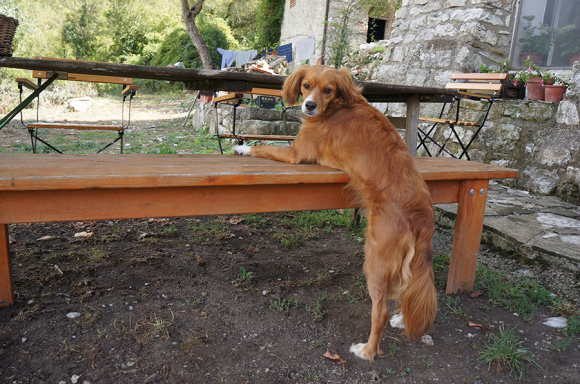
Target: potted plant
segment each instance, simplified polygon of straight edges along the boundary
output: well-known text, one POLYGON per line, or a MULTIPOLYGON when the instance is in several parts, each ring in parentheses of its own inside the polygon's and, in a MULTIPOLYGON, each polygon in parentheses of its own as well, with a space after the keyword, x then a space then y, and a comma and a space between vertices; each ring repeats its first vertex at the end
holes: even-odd
POLYGON ((551 77, 546 72, 542 72, 538 66, 532 62, 532 60, 529 56, 525 61, 525 69, 519 68, 515 76, 514 85, 522 83, 526 86, 528 100, 544 100, 544 77, 551 77))
POLYGON ((555 81, 553 85, 545 84, 545 100, 553 102, 559 102, 563 100, 564 95, 570 86, 569 81, 554 75, 552 77, 555 81))
POLYGON ((573 25, 568 25, 558 30, 558 34, 564 35, 564 42, 558 46, 564 49, 561 53, 559 57, 563 57, 570 54, 570 65, 572 67, 574 62, 580 60, 580 32, 577 26, 573 25))
POLYGON ((524 62, 529 57, 535 65, 540 65, 543 56, 549 52, 554 42, 555 36, 555 30, 549 26, 541 23, 537 26, 532 26, 532 22, 535 18, 534 14, 521 17, 527 21, 527 25, 523 27, 525 35, 525 37, 519 39, 519 42, 523 43, 520 55, 520 63, 524 62), (534 34, 537 30, 539 34, 534 34))

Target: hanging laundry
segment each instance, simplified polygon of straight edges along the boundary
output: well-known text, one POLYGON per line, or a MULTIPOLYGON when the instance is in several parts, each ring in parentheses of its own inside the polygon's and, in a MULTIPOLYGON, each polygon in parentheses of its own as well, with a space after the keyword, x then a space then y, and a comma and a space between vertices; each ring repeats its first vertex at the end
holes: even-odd
POLYGON ((250 61, 257 55, 257 50, 252 50, 254 51, 237 51, 236 54, 236 66, 239 66, 244 64, 250 61))
POLYGON ((285 56, 288 63, 292 62, 293 58, 292 53, 292 44, 291 43, 277 47, 277 55, 280 56, 285 56))
POLYGON ((221 70, 222 69, 227 68, 231 67, 230 66, 236 58, 236 51, 232 51, 226 50, 219 48, 217 48, 217 50, 222 56, 221 70))
POLYGON ((316 43, 315 39, 315 35, 310 35, 307 37, 299 40, 294 44, 296 48, 296 59, 299 63, 305 60, 309 59, 314 55, 316 43))

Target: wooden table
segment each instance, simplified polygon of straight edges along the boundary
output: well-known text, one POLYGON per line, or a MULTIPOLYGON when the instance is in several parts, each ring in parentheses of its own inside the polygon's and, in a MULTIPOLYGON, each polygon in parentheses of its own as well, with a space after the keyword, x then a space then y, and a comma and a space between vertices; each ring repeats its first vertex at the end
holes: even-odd
MULTIPOLYGON (((84 62, 60 60, 47 60, 12 57, 0 57, 0 67, 43 70, 47 71, 48 75, 55 73, 65 77, 68 73, 125 77, 184 82, 185 89, 194 90, 205 90, 224 91, 238 93, 249 93, 256 88, 281 90, 283 83, 287 76, 224 71, 218 70, 204 70, 181 68, 142 66, 135 65, 95 62, 84 62)), ((416 155, 419 114, 421 102, 432 102, 451 101, 459 92, 453 89, 368 82, 357 82, 363 89, 363 94, 369 102, 405 102, 407 106, 405 129, 405 140, 412 155, 416 155)))
MULTIPOLYGON (((349 179, 343 171, 316 165, 291 165, 261 158, 220 155, 112 155, 0 154, 0 306, 14 303, 8 231, 8 224, 21 223, 99 220, 210 215, 330 209, 356 207, 343 190, 349 179)), ((473 289, 489 180, 496 178, 513 178, 519 176, 516 170, 447 158, 413 158, 429 187, 434 203, 459 203, 447 288, 449 295, 473 289)))

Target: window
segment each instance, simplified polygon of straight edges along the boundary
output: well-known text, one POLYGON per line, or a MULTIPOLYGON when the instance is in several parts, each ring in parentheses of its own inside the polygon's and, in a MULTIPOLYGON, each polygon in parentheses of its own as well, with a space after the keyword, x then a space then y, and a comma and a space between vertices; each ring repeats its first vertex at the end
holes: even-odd
POLYGON ((377 19, 373 18, 369 18, 367 34, 367 43, 385 39, 386 20, 377 19))
POLYGON ((523 66, 526 57, 530 56, 537 65, 544 67, 571 67, 570 61, 572 54, 580 52, 580 0, 522 0, 516 26, 516 36, 513 47, 512 67, 523 66), (537 54, 538 56, 524 55, 530 53, 537 54))

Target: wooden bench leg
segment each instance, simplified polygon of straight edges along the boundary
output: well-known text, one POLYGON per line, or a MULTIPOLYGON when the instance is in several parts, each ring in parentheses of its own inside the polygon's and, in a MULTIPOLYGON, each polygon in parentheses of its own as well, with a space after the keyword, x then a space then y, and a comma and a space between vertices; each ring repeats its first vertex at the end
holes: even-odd
POLYGON ((0 224, 0 306, 12 305, 14 302, 13 283, 12 278, 10 254, 9 244, 8 227, 6 224, 0 224))
POLYGON ((451 257, 447 284, 446 293, 452 295, 473 290, 484 217, 489 181, 487 180, 469 180, 461 183, 454 238, 451 257))

